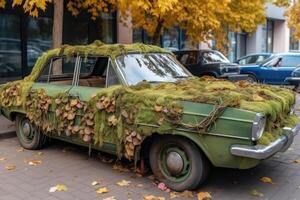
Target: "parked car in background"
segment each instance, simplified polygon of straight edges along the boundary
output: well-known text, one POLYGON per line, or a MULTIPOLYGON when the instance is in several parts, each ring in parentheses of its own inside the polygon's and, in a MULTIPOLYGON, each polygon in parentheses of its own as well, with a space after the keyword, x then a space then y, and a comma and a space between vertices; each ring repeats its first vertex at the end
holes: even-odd
POLYGON ((230 61, 221 53, 217 51, 213 50, 184 50, 180 51, 175 51, 174 53, 179 61, 195 76, 206 76, 204 75, 212 76, 216 78, 224 78, 233 81, 239 80, 243 80, 248 77, 244 75, 240 75, 240 71, 238 65, 234 63, 230 63, 230 61))
POLYGON ((240 72, 241 74, 245 74, 249 76, 249 80, 254 82, 258 82, 270 84, 281 85, 287 84, 288 83, 284 80, 288 77, 290 77, 293 71, 296 67, 300 65, 300 53, 281 53, 272 56, 260 64, 248 65, 240 66, 240 72))
POLYGON ((290 77, 287 77, 285 80, 286 84, 294 86, 294 90, 298 91, 297 90, 299 89, 300 83, 300 67, 296 67, 298 68, 295 68, 290 77))
POLYGON ((273 55, 272 53, 253 53, 255 54, 250 54, 242 57, 235 61, 235 63, 239 64, 240 65, 255 64, 259 64, 273 55))

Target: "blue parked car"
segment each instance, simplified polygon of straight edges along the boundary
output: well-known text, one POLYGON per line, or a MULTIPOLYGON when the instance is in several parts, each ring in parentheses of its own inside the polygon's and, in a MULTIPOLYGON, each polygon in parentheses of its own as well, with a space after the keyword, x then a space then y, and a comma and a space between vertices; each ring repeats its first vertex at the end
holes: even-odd
POLYGON ((247 74, 248 76, 248 80, 252 82, 258 82, 270 84, 279 85, 287 84, 289 83, 284 80, 288 77, 290 77, 294 69, 298 66, 300 66, 300 53, 281 53, 270 57, 260 64, 248 65, 240 66, 240 73, 243 74, 247 74))
POLYGON ((260 64, 261 63, 265 60, 274 55, 271 53, 253 53, 255 54, 250 54, 242 57, 235 61, 235 63, 239 64, 240 65, 256 64, 260 64))

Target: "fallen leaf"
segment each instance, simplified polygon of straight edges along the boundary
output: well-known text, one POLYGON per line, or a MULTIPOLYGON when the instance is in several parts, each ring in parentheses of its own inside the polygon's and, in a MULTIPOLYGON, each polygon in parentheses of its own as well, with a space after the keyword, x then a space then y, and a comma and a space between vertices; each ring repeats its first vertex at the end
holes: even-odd
POLYGON ((106 188, 108 187, 101 187, 103 188, 99 188, 96 192, 98 194, 108 193, 110 191, 106 188))
POLYGON ((212 198, 210 193, 208 192, 199 192, 197 195, 197 199, 200 200, 211 200, 212 198))
POLYGON ((271 178, 267 177, 261 177, 259 180, 264 183, 267 183, 274 184, 274 183, 271 178))
POLYGON ((189 198, 193 198, 194 196, 193 192, 191 191, 186 190, 178 194, 182 197, 189 198))
POLYGON ((138 184, 135 186, 139 187, 143 187, 145 185, 142 184, 138 184))
POLYGON ((152 195, 143 195, 144 200, 165 200, 165 198, 163 197, 159 197, 152 195))
POLYGON ((27 165, 33 166, 37 166, 43 163, 42 162, 41 160, 32 160, 27 162, 29 164, 27 165))
POLYGON ((113 196, 105 198, 102 200, 118 200, 113 196))
POLYGON ((94 181, 90 184, 93 186, 95 186, 99 184, 97 181, 94 181))
POLYGON ((40 156, 43 155, 43 152, 38 152, 39 157, 40 156))
POLYGON ((0 161, 4 161, 8 159, 5 157, 0 157, 0 161))
POLYGON ((122 186, 120 187, 129 186, 131 182, 131 181, 122 180, 122 181, 117 182, 117 185, 122 186))
POLYGON ((264 197, 264 194, 255 189, 253 189, 250 193, 251 195, 259 197, 264 197))
POLYGON ((5 166, 5 169, 9 171, 12 171, 16 169, 16 166, 14 165, 9 165, 5 166))
POLYGON ((165 184, 161 182, 161 184, 160 182, 157 186, 159 190, 160 189, 162 191, 166 191, 168 188, 165 184))
POLYGON ((297 164, 300 164, 300 159, 298 160, 294 160, 293 162, 297 164))
POLYGON ((21 147, 22 148, 20 148, 15 151, 19 152, 23 152, 25 149, 21 147))
POLYGON ((170 199, 173 199, 179 197, 178 192, 170 192, 170 199))
POLYGON ((51 193, 58 192, 56 191, 60 192, 64 192, 68 191, 68 189, 66 185, 62 184, 57 184, 57 185, 50 188, 49 191, 51 193))
POLYGON ((264 101, 265 99, 259 95, 258 94, 254 94, 253 96, 253 100, 256 101, 264 101))

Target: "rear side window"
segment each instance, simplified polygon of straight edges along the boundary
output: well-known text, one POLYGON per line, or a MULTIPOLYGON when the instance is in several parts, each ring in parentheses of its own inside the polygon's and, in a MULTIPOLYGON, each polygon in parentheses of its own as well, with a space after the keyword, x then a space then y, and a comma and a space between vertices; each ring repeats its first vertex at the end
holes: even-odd
POLYGON ((53 83, 58 82, 63 84, 64 85, 71 85, 73 77, 75 66, 76 61, 76 57, 54 57, 56 58, 51 58, 44 67, 44 68, 39 78, 38 77, 38 82, 46 82, 53 83), (62 83, 61 79, 65 81, 62 83))
POLYGON ((282 67, 295 67, 299 65, 300 65, 300 56, 287 56, 283 57, 283 58, 280 65, 282 67))

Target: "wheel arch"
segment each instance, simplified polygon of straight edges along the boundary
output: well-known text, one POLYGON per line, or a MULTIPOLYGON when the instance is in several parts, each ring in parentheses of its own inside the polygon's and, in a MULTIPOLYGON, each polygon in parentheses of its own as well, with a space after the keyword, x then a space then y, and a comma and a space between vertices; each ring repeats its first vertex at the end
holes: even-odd
POLYGON ((145 138, 141 144, 141 148, 139 150, 139 159, 147 159, 149 154, 150 148, 151 145, 153 141, 155 141, 156 138, 159 139, 158 137, 167 136, 175 136, 188 139, 190 141, 195 144, 195 145, 203 154, 212 165, 214 163, 212 158, 209 153, 205 147, 197 138, 197 137, 192 134, 181 133, 171 134, 165 134, 153 133, 153 134, 145 138))

